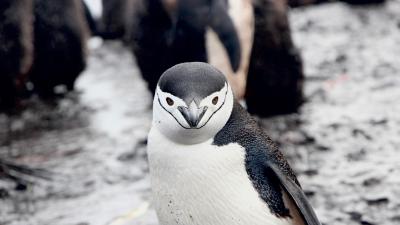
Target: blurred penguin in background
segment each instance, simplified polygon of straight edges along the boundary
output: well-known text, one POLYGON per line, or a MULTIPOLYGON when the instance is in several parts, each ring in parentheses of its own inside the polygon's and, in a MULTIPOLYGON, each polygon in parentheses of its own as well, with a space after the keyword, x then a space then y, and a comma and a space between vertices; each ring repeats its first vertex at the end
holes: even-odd
POLYGON ((136 0, 133 33, 133 49, 144 79, 148 82, 150 90, 154 93, 157 80, 164 70, 178 63, 195 61, 208 62, 224 73, 232 87, 237 100, 245 99, 249 112, 259 116, 264 117, 297 112, 303 100, 303 71, 301 57, 294 45, 291 36, 287 12, 287 1, 252 0, 136 0))
POLYGON ((228 0, 136 0, 134 7, 133 26, 131 39, 135 56, 143 77, 148 83, 149 90, 154 94, 158 79, 165 70, 178 63, 196 61, 205 62, 209 62, 209 55, 213 55, 207 48, 207 30, 210 28, 215 32, 223 46, 229 59, 231 70, 237 72, 241 64, 241 48, 238 34, 232 19, 228 13, 228 0))
POLYGON ((24 89, 26 79, 32 65, 33 55, 33 29, 33 17, 32 0, 1 0, 0 3, 0 111, 9 110, 15 107, 18 92, 24 89))
POLYGON ((303 82, 304 78, 302 62, 300 55, 293 43, 288 18, 288 7, 285 0, 274 1, 266 0, 253 0, 255 21, 254 30, 254 38, 248 74, 246 93, 246 101, 248 112, 262 117, 266 117, 297 112, 303 101, 303 82))
POLYGON ((134 2, 136 0, 102 0, 102 11, 100 35, 103 39, 126 39, 129 35, 129 31, 132 26, 130 22, 132 21, 131 18, 133 12, 134 2))
POLYGON ((227 8, 228 14, 233 23, 239 39, 241 52, 241 60, 238 69, 234 71, 229 62, 229 58, 222 44, 219 40, 217 35, 210 27, 207 31, 207 51, 210 64, 216 67, 225 75, 234 91, 235 96, 238 100, 242 100, 244 98, 250 57, 253 41, 254 29, 254 18, 252 0, 227 0, 227 8))
POLYGON ((76 80, 78 76, 84 69, 86 65, 86 43, 89 32, 88 24, 85 18, 84 9, 81 0, 34 0, 34 11, 35 15, 34 30, 34 44, 35 48, 34 63, 31 80, 34 85, 35 91, 42 97, 50 97, 54 96, 54 87, 58 85, 65 85, 68 91, 72 91, 76 80))

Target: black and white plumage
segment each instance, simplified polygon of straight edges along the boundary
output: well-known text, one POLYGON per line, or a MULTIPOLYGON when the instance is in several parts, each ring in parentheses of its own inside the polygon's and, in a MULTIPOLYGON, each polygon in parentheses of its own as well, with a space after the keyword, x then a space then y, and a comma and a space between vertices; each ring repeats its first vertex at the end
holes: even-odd
POLYGON ((241 63, 241 49, 238 35, 232 20, 228 13, 228 0, 136 0, 132 26, 132 42, 133 50, 143 77, 147 81, 150 91, 154 93, 160 75, 168 68, 178 63, 195 61, 208 62, 210 53, 207 48, 207 30, 210 28, 214 30, 227 53, 232 70, 237 71, 241 63))
POLYGON ((295 46, 292 40, 288 17, 288 7, 286 1, 253 0, 255 22, 254 27, 254 37, 252 51, 249 66, 245 97, 248 111, 259 116, 264 117, 293 113, 298 112, 299 108, 303 102, 303 84, 304 78, 302 60, 299 52, 295 46))
POLYGON ((136 0, 132 37, 133 50, 143 77, 149 83, 149 89, 154 93, 159 76, 168 68, 178 63, 196 61, 208 62, 223 72, 230 84, 238 100, 246 100, 248 111, 252 114, 264 117, 297 112, 303 101, 303 70, 301 58, 292 40, 287 14, 288 8, 286 1, 252 0, 136 0))
POLYGON ((153 123, 148 138, 148 155, 152 188, 156 210, 161 224, 166 225, 178 224, 191 225, 199 224, 206 225, 269 225, 319 225, 318 220, 287 161, 248 113, 237 103, 230 87, 223 74, 210 65, 203 63, 184 63, 171 68, 162 75, 158 84, 153 104, 153 123))
POLYGON ((34 44, 35 48, 33 69, 30 77, 35 89, 41 96, 48 97, 54 94, 53 90, 56 85, 65 85, 68 90, 73 90, 76 79, 86 66, 86 42, 90 32, 85 17, 84 8, 81 0, 61 0, 57 1, 51 0, 34 0, 34 11, 35 15, 34 30, 34 44))
POLYGON ((5 110, 9 110, 15 106, 18 93, 19 90, 23 89, 26 78, 31 68, 33 57, 33 17, 32 0, 2 0, 0 3, 0 111, 5 110))

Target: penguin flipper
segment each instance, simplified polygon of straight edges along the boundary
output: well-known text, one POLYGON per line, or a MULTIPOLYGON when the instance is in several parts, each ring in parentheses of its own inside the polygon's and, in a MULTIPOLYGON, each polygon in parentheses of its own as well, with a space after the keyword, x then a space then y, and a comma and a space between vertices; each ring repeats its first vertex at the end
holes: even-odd
POLYGON ((210 26, 217 34, 222 43, 226 49, 228 54, 231 65, 234 72, 235 72, 239 69, 241 61, 241 47, 238 35, 232 20, 229 15, 225 5, 223 1, 215 1, 212 7, 211 12, 211 17, 210 26))
POLYGON ((308 201, 303 191, 299 185, 285 174, 282 171, 278 166, 272 163, 270 163, 266 166, 271 169, 280 181, 282 185, 288 194, 292 199, 296 205, 298 209, 304 220, 305 224, 310 225, 321 225, 312 207, 308 201))

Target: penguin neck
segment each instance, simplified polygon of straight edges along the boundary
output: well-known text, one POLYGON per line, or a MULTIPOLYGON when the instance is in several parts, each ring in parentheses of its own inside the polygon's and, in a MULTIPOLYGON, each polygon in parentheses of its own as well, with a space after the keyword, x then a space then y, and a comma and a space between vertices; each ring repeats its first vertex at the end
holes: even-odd
POLYGON ((195 133, 198 130, 186 130, 186 136, 183 138, 194 140, 192 139, 198 138, 199 141, 184 141, 182 140, 182 136, 178 134, 173 134, 169 133, 167 134, 161 130, 158 126, 154 126, 150 129, 159 136, 163 141, 172 145, 183 146, 191 146, 200 145, 206 143, 211 143, 213 142, 213 138, 214 137, 199 139, 195 133))

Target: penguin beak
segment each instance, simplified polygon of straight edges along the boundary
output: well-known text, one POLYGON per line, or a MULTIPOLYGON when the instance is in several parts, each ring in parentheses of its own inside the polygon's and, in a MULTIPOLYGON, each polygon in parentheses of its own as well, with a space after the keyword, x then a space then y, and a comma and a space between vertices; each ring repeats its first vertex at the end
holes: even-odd
POLYGON ((187 122, 189 124, 190 128, 196 128, 199 123, 207 110, 207 108, 206 106, 202 107, 199 108, 194 101, 192 101, 189 107, 185 107, 179 106, 178 109, 187 122))

